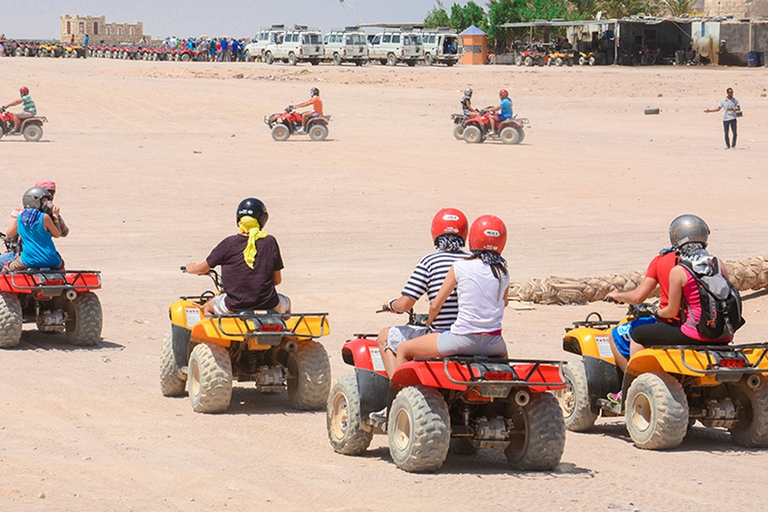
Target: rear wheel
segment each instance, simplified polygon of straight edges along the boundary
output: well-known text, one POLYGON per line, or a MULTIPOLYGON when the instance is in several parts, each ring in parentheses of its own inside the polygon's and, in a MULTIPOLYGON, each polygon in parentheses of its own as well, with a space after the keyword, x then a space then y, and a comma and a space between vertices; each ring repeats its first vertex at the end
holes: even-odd
POLYGON ((564 63, 564 62, 563 58, 559 57, 558 56, 555 60, 555 65, 559 67, 561 67, 564 63))
POLYGON ((367 432, 361 428, 362 423, 359 392, 355 375, 346 375, 337 381, 331 390, 327 405, 327 431, 331 445, 336 452, 347 455, 359 455, 365 452, 370 444, 373 436, 372 432, 367 432))
POLYGON ((687 431, 689 415, 687 399, 681 384, 675 379, 667 374, 657 373, 646 373, 635 379, 628 390, 625 407, 626 424, 631 438, 639 448, 658 450, 675 448, 681 443, 687 431))
POLYGON ((391 53, 387 55, 387 61, 386 61, 388 66, 395 66, 397 63, 397 59, 395 55, 391 53))
POLYGON ((327 126, 322 124, 314 124, 309 130, 308 134, 311 140, 316 141, 322 141, 326 139, 328 135, 329 131, 327 126))
POLYGON ((173 344, 172 333, 169 331, 164 337, 161 350, 160 383, 163 396, 172 397, 183 396, 185 393, 185 380, 181 377, 181 373, 180 369, 176 363, 173 352, 173 344))
POLYGON ((589 403, 588 384, 584 363, 580 361, 569 361, 563 368, 566 385, 565 389, 555 391, 554 394, 558 400, 563 413, 565 425, 568 430, 576 432, 585 432, 592 428, 599 414, 592 411, 589 403))
POLYGON ((483 138, 482 134, 479 128, 475 126, 468 126, 464 128, 463 135, 465 142, 472 144, 474 144, 482 142, 483 138))
POLYGON ((287 381, 289 400, 293 407, 300 410, 319 410, 326 406, 331 385, 331 371, 330 362, 326 351, 322 344, 314 341, 300 342, 296 351, 290 355, 288 362, 289 375, 287 381))
POLYGON ((217 413, 226 411, 231 401, 233 378, 230 358, 226 348, 216 344, 207 344, 203 343, 195 346, 190 357, 188 369, 188 393, 194 411, 202 413, 217 413))
POLYGON ((272 138, 276 141, 286 141, 290 136, 290 131, 287 126, 281 123, 282 124, 277 124, 272 128, 271 133, 272 138))
POLYGON ((506 414, 510 443, 505 450, 505 454, 510 465, 513 469, 542 471, 554 469, 560 462, 565 447, 565 426, 562 412, 555 397, 551 393, 532 393, 530 400, 526 406, 521 407, 516 404, 510 404, 506 414))
POLYGON ((440 393, 433 389, 419 386, 405 388, 398 393, 390 409, 387 429, 390 453, 396 465, 403 470, 410 472, 424 472, 435 471, 443 464, 450 446, 450 419, 447 405, 440 393))
POLYGON ((465 126, 464 128, 463 124, 459 123, 460 124, 456 124, 453 130, 453 136, 458 140, 463 140, 464 138, 464 132, 465 126))
POLYGON ((265 57, 265 59, 264 59, 267 64, 270 65, 274 63, 274 58, 271 52, 266 52, 265 57))
POLYGON ((20 302, 17 296, 11 293, 5 292, 0 292, 0 348, 11 348, 16 346, 20 341, 22 330, 22 310, 20 302))
POLYGON ((190 59, 190 55, 186 53, 183 53, 181 56, 181 61, 184 62, 188 62, 190 59))
POLYGON ((526 58, 525 56, 524 62, 525 66, 529 67, 533 66, 534 62, 533 58, 531 56, 527 56, 526 58))
POLYGON ((431 66, 434 64, 434 60, 431 54, 430 53, 426 53, 424 57, 425 65, 430 66, 431 66))
POLYGON ((736 405, 737 421, 730 431, 732 437, 737 444, 747 447, 768 447, 768 379, 759 376, 760 384, 757 389, 753 389, 746 384, 747 376, 732 387, 730 395, 736 405))
POLYGON ((289 65, 294 66, 296 66, 298 61, 297 57, 296 56, 294 53, 290 53, 288 59, 288 61, 289 65))
POLYGON ((518 55, 515 60, 515 64, 518 66, 522 66, 523 64, 523 57, 520 55, 518 55))
POLYGON ((95 293, 87 291, 88 292, 79 293, 76 298, 67 303, 67 313, 68 317, 65 325, 68 341, 74 345, 81 346, 94 346, 100 341, 103 322, 102 309, 100 301, 98 297, 95 293))
POLYGON ((42 137, 43 133, 42 127, 37 124, 28 124, 24 128, 22 134, 26 141, 35 142, 39 141, 42 137))
POLYGON ((342 60, 339 54, 338 53, 334 53, 333 56, 333 61, 334 65, 339 66, 343 65, 342 64, 342 60))

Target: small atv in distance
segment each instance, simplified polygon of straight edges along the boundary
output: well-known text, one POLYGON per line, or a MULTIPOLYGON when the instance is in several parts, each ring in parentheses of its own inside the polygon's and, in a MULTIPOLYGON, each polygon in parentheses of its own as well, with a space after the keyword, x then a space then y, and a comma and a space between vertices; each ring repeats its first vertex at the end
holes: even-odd
POLYGON ((331 116, 327 115, 310 118, 307 123, 306 132, 302 128, 302 114, 294 110, 292 106, 288 106, 283 112, 271 115, 267 118, 265 117, 264 122, 270 127, 272 138, 276 141, 286 141, 291 135, 302 134, 308 134, 311 140, 316 141, 322 141, 327 138, 329 131, 328 126, 331 116))
MULTIPOLYGON (((331 333, 326 313, 304 314, 283 314, 272 311, 248 311, 235 314, 209 317, 203 316, 203 305, 216 294, 209 290, 199 296, 182 297, 170 307, 171 329, 164 337, 161 351, 160 382, 162 394, 169 397, 188 394, 194 411, 204 413, 218 413, 226 411, 230 403, 234 381, 253 381, 260 392, 271 394, 279 393, 287 389, 289 401, 297 410, 318 410, 325 406, 331 385, 331 372, 330 361, 323 345, 313 340, 331 333)), ((207 273, 213 280, 217 291, 222 292, 218 273, 211 271, 207 273)))
POLYGON ((465 142, 472 144, 481 143, 488 138, 497 138, 505 144, 519 144, 525 139, 524 125, 530 124, 528 118, 519 118, 515 117, 506 120, 496 126, 496 131, 491 133, 490 117, 491 113, 488 110, 492 107, 486 107, 486 109, 481 110, 479 115, 466 118, 463 122, 464 130, 463 128, 462 137, 465 142))
POLYGON ((0 106, 0 139, 5 135, 22 135, 26 141, 35 142, 39 141, 42 137, 43 133, 43 123, 47 122, 47 118, 42 116, 34 116, 23 120, 18 130, 15 127, 14 121, 15 117, 13 113, 7 112, 4 106, 0 106))
POLYGON ((747 447, 768 447, 768 343, 737 345, 681 345, 646 348, 630 358, 626 374, 616 366, 609 344, 612 326, 651 314, 647 305, 629 306, 628 315, 620 322, 603 320, 598 313, 590 313, 584 322, 574 322, 573 328, 567 328, 563 343, 564 350, 581 356, 581 360, 569 361, 563 370, 568 387, 556 393, 564 413, 566 426, 570 431, 585 432, 590 430, 599 415, 614 416, 624 414, 628 431, 635 445, 640 448, 658 450, 675 448, 682 442, 688 430, 697 420, 707 427, 727 428, 737 444, 747 447), (621 391, 625 398, 620 406, 606 399, 607 393, 621 391))
POLYGON ((511 467, 523 470, 551 470, 559 464, 564 449, 565 428, 561 411, 554 396, 546 391, 563 388, 561 362, 461 356, 417 358, 400 367, 390 380, 386 375, 375 335, 356 334, 357 338, 347 342, 342 349, 343 361, 355 367, 355 373, 340 378, 331 390, 327 407, 327 429, 330 442, 336 452, 347 455, 360 455, 366 451, 374 434, 387 434, 391 457, 399 468, 409 472, 431 472, 441 468, 451 446, 455 452, 468 453, 487 448, 503 450, 511 467), (387 421, 378 421, 371 413, 387 407, 387 421))
POLYGON ((29 269, 21 271, 0 273, 0 348, 13 348, 20 342, 23 323, 34 322, 40 332, 66 332, 68 342, 78 346, 94 346, 100 341, 103 322, 102 308, 98 296, 92 291, 101 288, 101 280, 99 271, 52 270, 46 269, 29 269))

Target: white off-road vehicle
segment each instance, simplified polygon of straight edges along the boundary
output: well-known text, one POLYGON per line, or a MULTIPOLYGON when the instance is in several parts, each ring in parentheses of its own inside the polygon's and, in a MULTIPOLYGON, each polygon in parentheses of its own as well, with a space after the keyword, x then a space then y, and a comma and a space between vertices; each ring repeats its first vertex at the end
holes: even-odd
POLYGON ((258 59, 263 61, 264 51, 269 43, 274 43, 277 36, 285 31, 285 26, 281 24, 279 25, 272 25, 271 27, 262 29, 256 34, 251 42, 244 47, 244 54, 246 61, 253 61, 258 59))
POLYGON ((345 62, 353 62, 358 66, 362 66, 368 59, 368 47, 365 33, 361 31, 356 27, 348 27, 343 30, 339 29, 334 29, 323 36, 323 44, 325 48, 325 57, 336 65, 340 65, 345 62))
POLYGON ((317 65, 324 57, 324 49, 322 41, 322 35, 319 29, 310 29, 305 26, 300 26, 296 25, 293 29, 289 29, 277 35, 274 42, 268 43, 264 51, 264 62, 271 64, 276 60, 280 60, 294 66, 299 62, 309 62, 313 65, 317 65))
POLYGON ((458 33, 452 29, 445 27, 441 27, 435 30, 424 30, 422 33, 422 38, 424 53, 424 61, 426 65, 430 66, 436 63, 442 63, 448 66, 453 66, 461 56, 458 33))
POLYGON ((394 66, 399 62, 404 62, 410 66, 415 66, 417 62, 423 59, 424 54, 423 49, 421 35, 409 27, 404 27, 397 30, 386 30, 376 34, 368 42, 370 60, 377 60, 382 64, 394 66))

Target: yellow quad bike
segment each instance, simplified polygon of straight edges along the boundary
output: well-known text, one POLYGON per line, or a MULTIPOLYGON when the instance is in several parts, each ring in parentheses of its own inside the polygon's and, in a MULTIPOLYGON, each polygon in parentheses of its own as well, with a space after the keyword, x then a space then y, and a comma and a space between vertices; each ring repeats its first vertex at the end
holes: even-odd
MULTIPOLYGON (((164 337, 161 353, 160 382, 162 394, 169 397, 181 396, 188 393, 194 411, 204 413, 217 413, 226 411, 230 403, 234 381, 252 381, 261 393, 274 394, 287 390, 290 404, 298 410, 317 410, 325 408, 332 381, 330 363, 326 350, 316 339, 331 333, 326 313, 300 314, 283 314, 272 311, 248 311, 230 315, 203 316, 203 305, 216 295, 211 290, 199 295, 182 297, 170 306, 171 330, 164 337)), ((212 279, 218 292, 222 291, 219 276, 214 270, 207 273, 212 279)))
POLYGON ((614 325, 652 314, 647 304, 629 307, 628 315, 620 321, 606 321, 597 313, 590 313, 585 320, 567 328, 563 341, 563 350, 581 356, 581 360, 570 361, 563 367, 567 388, 556 393, 564 413, 566 429, 582 433, 590 430, 599 415, 614 416, 624 414, 628 431, 635 445, 640 448, 658 450, 675 448, 681 443, 690 428, 697 420, 707 427, 727 428, 736 443, 746 447, 768 447, 768 362, 768 343, 658 346, 644 349, 631 357, 625 374, 616 365, 610 347, 611 331, 614 325), (624 398, 620 405, 607 400, 606 394, 621 390, 624 398))

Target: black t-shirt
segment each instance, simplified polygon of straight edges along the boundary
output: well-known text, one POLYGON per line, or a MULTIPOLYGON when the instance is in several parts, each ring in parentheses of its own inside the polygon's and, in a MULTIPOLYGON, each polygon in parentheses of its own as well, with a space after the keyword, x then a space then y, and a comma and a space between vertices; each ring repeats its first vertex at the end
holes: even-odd
POLYGON ((462 99, 461 102, 462 110, 467 111, 471 109, 471 100, 470 96, 465 95, 462 99))
POLYGON ((225 238, 212 250, 206 261, 211 268, 221 266, 222 285, 226 294, 225 304, 229 310, 234 312, 255 309, 261 310, 274 308, 279 302, 275 286, 273 273, 284 268, 279 247, 275 238, 270 235, 255 242, 257 251, 253 270, 246 264, 243 253, 247 245, 248 237, 239 234, 225 238))

